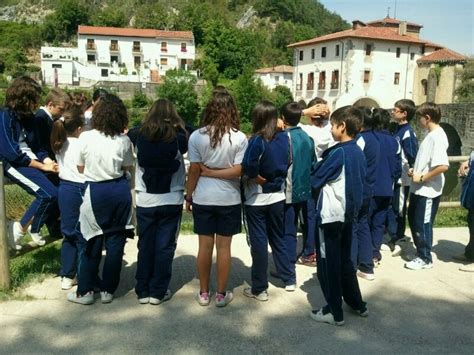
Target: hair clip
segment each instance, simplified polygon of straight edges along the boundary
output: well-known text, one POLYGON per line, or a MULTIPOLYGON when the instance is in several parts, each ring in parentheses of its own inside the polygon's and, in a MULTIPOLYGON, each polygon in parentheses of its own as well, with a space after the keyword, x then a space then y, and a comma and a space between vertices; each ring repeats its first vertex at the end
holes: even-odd
POLYGON ((62 115, 59 119, 60 121, 64 123, 65 121, 64 117, 62 115))

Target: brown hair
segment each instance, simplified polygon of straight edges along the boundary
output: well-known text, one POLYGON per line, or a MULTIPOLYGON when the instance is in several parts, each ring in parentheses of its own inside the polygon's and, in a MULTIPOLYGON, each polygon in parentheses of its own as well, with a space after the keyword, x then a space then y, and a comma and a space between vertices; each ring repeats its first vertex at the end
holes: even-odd
POLYGON ((232 129, 236 131, 240 128, 240 118, 234 99, 229 93, 220 92, 213 95, 212 99, 209 101, 204 110, 201 122, 201 127, 207 127, 207 132, 210 136, 211 147, 214 148, 221 143, 222 137, 232 129))
POLYGON ((42 91, 41 86, 35 81, 29 77, 25 76, 22 76, 12 81, 6 92, 5 102, 5 106, 13 110, 21 118, 31 115, 33 110, 35 109, 39 102, 42 91))
POLYGON ((140 129, 140 132, 150 141, 156 141, 161 139, 165 142, 170 143, 176 138, 176 134, 178 130, 186 131, 184 122, 177 113, 173 103, 165 99, 158 99, 153 104, 146 116, 140 129))
POLYGON ((347 135, 353 138, 359 133, 362 127, 363 119, 363 113, 357 108, 353 106, 347 105, 349 106, 344 106, 338 109, 333 112, 330 119, 331 123, 336 123, 334 124, 340 125, 343 121, 346 126, 346 131, 347 135))
POLYGON ((45 99, 45 104, 51 103, 55 106, 62 105, 64 105, 67 110, 72 103, 71 100, 71 97, 65 92, 59 89, 53 88, 48 93, 45 99))
POLYGON ((398 108, 401 111, 406 112, 407 116, 406 117, 408 122, 410 122, 411 121, 415 114, 416 108, 415 104, 412 100, 408 99, 402 99, 395 102, 394 107, 398 108))
POLYGON ((274 104, 268 101, 262 101, 256 105, 253 109, 251 113, 252 125, 252 130, 253 134, 261 136, 268 141, 272 140, 277 131, 278 111, 274 104))
POLYGON ((415 113, 417 117, 429 116, 430 117, 432 122, 438 124, 441 120, 441 111, 439 107, 439 106, 432 102, 426 102, 419 106, 415 113))
POLYGON ((103 133, 107 136, 114 136, 122 134, 128 125, 128 119, 127 110, 121 99, 112 94, 107 94, 95 103, 93 111, 93 128, 103 133))
POLYGON ((60 151, 66 141, 68 136, 72 136, 76 132, 77 128, 84 126, 84 116, 82 111, 80 107, 76 106, 72 106, 71 108, 63 113, 62 118, 55 121, 53 127, 50 139, 51 148, 56 154, 60 151))

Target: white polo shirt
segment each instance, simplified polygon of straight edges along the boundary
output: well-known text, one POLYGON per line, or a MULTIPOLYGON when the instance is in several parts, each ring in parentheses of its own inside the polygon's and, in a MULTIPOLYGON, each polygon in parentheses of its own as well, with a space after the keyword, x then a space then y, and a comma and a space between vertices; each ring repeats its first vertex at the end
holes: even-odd
POLYGON ((80 183, 84 183, 85 181, 84 175, 79 173, 77 167, 77 163, 80 153, 80 146, 79 139, 74 137, 68 137, 66 141, 61 149, 56 155, 56 160, 59 166, 59 179, 80 183))

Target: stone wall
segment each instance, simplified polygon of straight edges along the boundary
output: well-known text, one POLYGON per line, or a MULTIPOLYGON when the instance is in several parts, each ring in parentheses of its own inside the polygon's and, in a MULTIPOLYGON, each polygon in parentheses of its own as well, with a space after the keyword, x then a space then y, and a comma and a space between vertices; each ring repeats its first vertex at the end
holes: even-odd
POLYGON ((466 104, 441 104, 440 106, 442 113, 442 121, 452 126, 456 130, 460 137, 462 142, 462 155, 469 155, 472 149, 474 151, 474 103, 468 103, 466 104))

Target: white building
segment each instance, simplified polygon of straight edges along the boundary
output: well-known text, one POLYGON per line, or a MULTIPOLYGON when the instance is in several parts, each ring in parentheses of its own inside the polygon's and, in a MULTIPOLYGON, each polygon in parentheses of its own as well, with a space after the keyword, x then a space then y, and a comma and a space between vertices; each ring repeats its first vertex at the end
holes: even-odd
POLYGON ((414 94, 414 80, 418 59, 435 51, 442 47, 419 38, 421 25, 388 18, 375 21, 366 24, 360 21, 354 21, 351 29, 288 45, 295 50, 293 88, 293 94, 296 100, 302 99, 308 101, 317 96, 323 98, 334 108, 357 103, 365 106, 390 108, 396 100, 404 98, 412 99, 414 94))
POLYGON ((41 61, 43 80, 48 84, 86 85, 100 81, 159 82, 161 76, 169 69, 180 68, 187 70, 191 70, 195 57, 195 47, 193 33, 188 31, 165 31, 149 29, 119 28, 106 27, 78 26, 78 48, 41 47, 41 61))
POLYGON ((292 90, 293 90, 293 72, 294 70, 292 66, 285 65, 276 66, 267 68, 262 68, 255 70, 255 77, 260 79, 265 86, 271 90, 273 90, 277 86, 285 86, 292 90))

